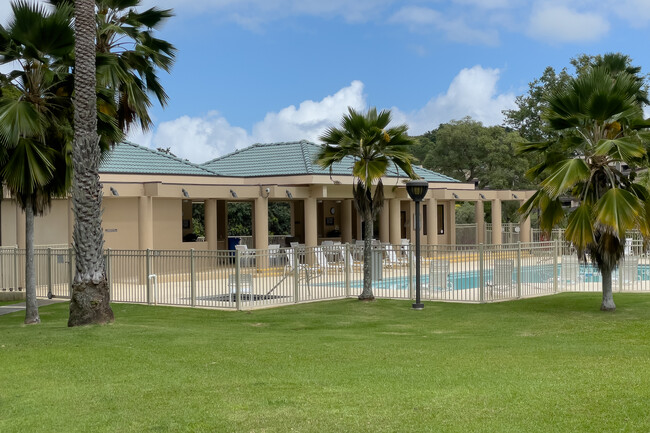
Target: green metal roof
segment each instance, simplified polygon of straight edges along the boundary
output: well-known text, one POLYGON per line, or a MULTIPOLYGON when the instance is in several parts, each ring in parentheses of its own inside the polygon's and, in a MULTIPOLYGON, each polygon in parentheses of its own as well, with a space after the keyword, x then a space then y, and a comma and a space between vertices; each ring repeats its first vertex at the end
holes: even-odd
POLYGON ((110 151, 104 155, 99 168, 100 173, 116 173, 149 174, 184 175, 214 176, 219 175, 211 170, 173 156, 154 150, 128 142, 123 142, 118 144, 110 151))
MULTIPOLYGON (((303 140, 304 141, 263 144, 256 144, 202 164, 201 166, 223 176, 247 177, 306 175, 330 175, 329 169, 324 169, 313 162, 322 146, 303 140)), ((414 165, 414 170, 421 178, 430 182, 460 182, 455 179, 414 165)), ((350 176, 354 160, 350 157, 332 166, 332 174, 350 176)), ((390 167, 388 171, 388 177, 407 177, 403 171, 390 167)))

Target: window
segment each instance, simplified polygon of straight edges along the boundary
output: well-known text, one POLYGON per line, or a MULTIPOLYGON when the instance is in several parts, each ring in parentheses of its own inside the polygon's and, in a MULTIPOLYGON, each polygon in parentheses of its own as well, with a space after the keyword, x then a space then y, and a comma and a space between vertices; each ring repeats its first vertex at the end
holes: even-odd
POLYGON ((182 207, 182 242, 194 242, 205 239, 205 205, 203 201, 197 201, 183 200, 182 207))
POLYGON ((437 220, 438 230, 438 234, 444 234, 444 225, 445 227, 444 220, 444 205, 439 204, 437 207, 437 212, 438 216, 437 220))

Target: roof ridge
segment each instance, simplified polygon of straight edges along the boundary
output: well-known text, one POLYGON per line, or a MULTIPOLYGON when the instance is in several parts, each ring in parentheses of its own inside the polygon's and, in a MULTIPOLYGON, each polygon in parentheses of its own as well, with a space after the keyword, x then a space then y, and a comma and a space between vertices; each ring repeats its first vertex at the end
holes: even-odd
POLYGON ((308 152, 307 149, 306 145, 310 143, 305 140, 301 140, 299 143, 301 150, 305 167, 307 173, 312 174, 314 173, 314 171, 311 159, 312 157, 311 153, 308 152))
POLYGON ((129 145, 135 148, 141 149, 146 151, 181 163, 187 165, 197 168, 206 172, 213 175, 218 175, 220 174, 208 168, 203 167, 188 160, 185 160, 175 156, 156 150, 125 140, 124 140, 119 144, 124 144, 129 145))

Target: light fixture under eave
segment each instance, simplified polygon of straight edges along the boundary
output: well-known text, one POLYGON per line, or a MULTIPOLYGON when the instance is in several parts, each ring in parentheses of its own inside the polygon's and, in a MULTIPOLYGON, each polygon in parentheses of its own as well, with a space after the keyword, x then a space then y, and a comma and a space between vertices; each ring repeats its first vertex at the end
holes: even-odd
POLYGON ((238 196, 236 192, 234 190, 230 189, 230 193, 233 198, 237 198, 238 196))
POLYGON ((111 194, 114 196, 119 196, 119 194, 117 190, 113 187, 111 185, 110 190, 111 194))
POLYGON ((479 193, 479 197, 484 200, 487 198, 481 193, 479 193))
POLYGON ((512 196, 514 199, 518 199, 518 196, 517 195, 513 193, 512 196))
POLYGON ((286 195, 289 199, 293 199, 293 197, 292 193, 288 190, 286 190, 286 195))
POLYGON ((456 199, 460 198, 459 197, 456 193, 452 193, 452 196, 456 199))
POLYGON ((189 192, 186 189, 182 188, 182 193, 184 197, 189 198, 190 196, 189 192))

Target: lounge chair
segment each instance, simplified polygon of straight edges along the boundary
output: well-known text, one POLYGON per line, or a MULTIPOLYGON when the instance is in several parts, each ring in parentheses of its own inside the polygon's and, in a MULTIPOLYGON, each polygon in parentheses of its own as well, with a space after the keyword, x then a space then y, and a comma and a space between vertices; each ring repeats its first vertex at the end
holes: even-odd
POLYGON ((453 290, 453 282, 449 279, 450 269, 450 264, 449 260, 431 260, 429 268, 429 278, 428 289, 433 290, 453 290))
POLYGON ((619 269, 620 279, 622 279, 623 283, 630 284, 635 283, 638 279, 638 257, 631 256, 633 257, 627 257, 621 261, 619 265, 619 269))
POLYGON ((508 294, 510 293, 514 286, 513 278, 514 266, 514 260, 510 259, 495 259, 494 263, 493 276, 492 281, 487 284, 490 289, 490 295, 494 298, 495 293, 508 294))
POLYGON ((278 266, 282 265, 285 258, 284 254, 281 250, 279 244, 271 244, 268 246, 269 256, 269 266, 278 266))
POLYGON ((560 277, 560 282, 567 284, 576 284, 581 281, 580 272, 580 266, 578 258, 576 255, 563 255, 562 257, 560 277))
MULTIPOLYGON (((240 274, 240 295, 246 293, 251 299, 254 290, 253 275, 251 274, 240 274)), ((230 302, 234 302, 237 291, 236 288, 236 274, 230 274, 228 280, 228 285, 230 302)))
POLYGON ((244 245, 235 245, 235 249, 240 252, 240 267, 252 267, 255 263, 254 252, 248 249, 247 245, 243 244, 244 245))
POLYGON ((388 244, 384 247, 387 259, 384 264, 385 267, 392 268, 400 266, 405 266, 408 264, 408 260, 406 257, 398 256, 394 249, 392 245, 388 244))
POLYGON ((342 271, 344 267, 340 262, 329 261, 325 252, 322 247, 316 247, 314 250, 318 268, 326 274, 328 270, 342 271))

